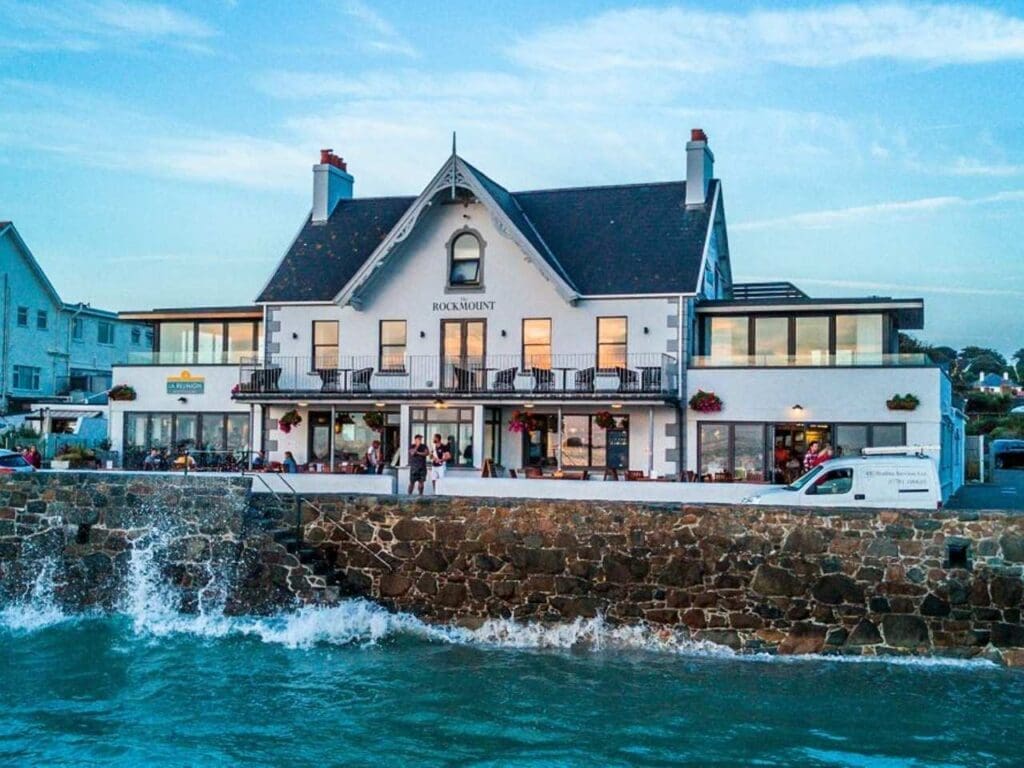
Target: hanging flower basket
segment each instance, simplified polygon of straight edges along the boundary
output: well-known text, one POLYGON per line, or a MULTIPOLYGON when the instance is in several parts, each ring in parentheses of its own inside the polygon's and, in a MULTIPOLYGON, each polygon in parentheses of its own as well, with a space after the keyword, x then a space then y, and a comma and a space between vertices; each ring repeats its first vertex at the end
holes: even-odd
POLYGON ((297 411, 293 409, 285 413, 278 421, 278 429, 285 434, 289 434, 292 428, 302 423, 302 418, 297 411))
POLYGON ((601 411, 596 413, 594 419, 596 425, 601 428, 606 430, 615 428, 616 424, 615 418, 609 411, 601 411))
POLYGON ((385 425, 386 420, 384 412, 379 411, 365 412, 362 418, 365 425, 370 429, 376 432, 381 432, 385 425))
POLYGON ((702 390, 698 390, 696 394, 692 396, 688 402, 690 408, 695 411, 705 413, 720 412, 723 408, 723 401, 713 392, 706 392, 702 390))
POLYGON ((238 394, 241 390, 240 384, 236 383, 231 389, 231 395, 233 396, 238 394))
POLYGON ((886 401, 886 405, 889 410, 908 411, 916 410, 920 404, 919 397, 909 393, 904 395, 896 394, 890 399, 886 401))
POLYGON ((137 394, 134 388, 128 385, 119 384, 113 387, 107 393, 109 400, 120 401, 132 401, 136 400, 137 394))
POLYGON ((538 419, 527 411, 514 411, 508 423, 508 431, 515 433, 534 431, 538 425, 538 419))

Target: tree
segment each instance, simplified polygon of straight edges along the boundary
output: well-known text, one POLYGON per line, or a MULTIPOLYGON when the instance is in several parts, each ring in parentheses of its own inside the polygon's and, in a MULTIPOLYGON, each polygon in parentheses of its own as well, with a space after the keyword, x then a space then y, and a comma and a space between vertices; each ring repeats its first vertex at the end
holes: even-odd
POLYGON ((1024 347, 1017 349, 1010 358, 1016 362, 1015 378, 1018 383, 1024 383, 1024 347))

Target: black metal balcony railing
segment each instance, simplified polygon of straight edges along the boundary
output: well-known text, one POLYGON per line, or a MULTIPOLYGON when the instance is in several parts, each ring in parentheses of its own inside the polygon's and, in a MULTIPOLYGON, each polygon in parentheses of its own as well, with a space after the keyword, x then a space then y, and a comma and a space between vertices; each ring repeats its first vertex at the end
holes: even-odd
POLYGON ((678 395, 678 372, 675 358, 669 355, 650 353, 601 360, 600 367, 595 355, 551 355, 526 366, 520 355, 447 358, 436 356, 407 356, 383 370, 375 356, 346 356, 315 359, 308 357, 277 357, 241 363, 238 395, 286 393, 338 393, 367 396, 466 395, 507 395, 556 396, 585 394, 678 395))

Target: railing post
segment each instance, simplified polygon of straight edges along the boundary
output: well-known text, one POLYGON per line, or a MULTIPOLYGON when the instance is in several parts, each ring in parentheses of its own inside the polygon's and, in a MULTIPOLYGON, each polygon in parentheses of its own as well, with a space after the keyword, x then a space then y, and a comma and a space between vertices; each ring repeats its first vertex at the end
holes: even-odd
POLYGON ((296 556, 298 556, 298 550, 302 548, 302 543, 304 538, 302 520, 302 497, 293 492, 293 498, 296 520, 296 556))

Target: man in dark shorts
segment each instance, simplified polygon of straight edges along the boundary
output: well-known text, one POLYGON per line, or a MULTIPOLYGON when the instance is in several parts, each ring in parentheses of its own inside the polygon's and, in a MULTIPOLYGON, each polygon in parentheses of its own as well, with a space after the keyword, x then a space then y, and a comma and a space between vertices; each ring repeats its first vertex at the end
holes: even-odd
POLYGON ((427 460, 431 454, 430 450, 423 442, 423 435, 416 434, 413 444, 409 451, 408 459, 410 472, 410 478, 407 494, 413 494, 414 487, 418 482, 419 488, 419 495, 423 496, 427 470, 427 460))

